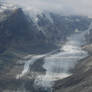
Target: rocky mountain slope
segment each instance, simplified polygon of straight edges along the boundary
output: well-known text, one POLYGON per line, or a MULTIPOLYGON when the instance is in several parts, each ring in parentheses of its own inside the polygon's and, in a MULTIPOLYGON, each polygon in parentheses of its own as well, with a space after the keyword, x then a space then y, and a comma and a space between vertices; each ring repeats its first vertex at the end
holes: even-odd
MULTIPOLYGON (((20 8, 18 9, 16 8, 12 10, 8 8, 3 11, 2 10, 6 6, 0 6, 1 11, 0 12, 0 92, 11 92, 16 91, 22 92, 26 90, 26 92, 38 92, 38 91, 39 90, 35 90, 34 87, 33 83, 34 79, 31 80, 30 77, 26 76, 25 76, 21 79, 16 79, 16 75, 20 73, 23 70, 24 64, 23 62, 21 64, 21 61, 24 61, 28 60, 32 57, 29 57, 25 58, 25 56, 30 54, 33 55, 33 54, 36 55, 44 53, 47 53, 56 49, 60 47, 62 43, 63 45, 65 40, 66 41, 67 36, 68 36, 76 32, 86 30, 91 21, 91 19, 86 18, 88 17, 76 16, 62 16, 57 14, 51 13, 44 14, 38 15, 34 18, 25 14, 24 13, 20 8)), ((42 73, 46 70, 42 70, 43 58, 42 59, 38 59, 39 63, 37 62, 32 66, 33 71, 35 71, 35 72, 39 71, 42 73), (41 68, 38 67, 41 66, 41 68), (35 65, 35 69, 34 67, 35 65)), ((64 78, 64 82, 60 81, 59 82, 55 88, 56 92, 57 92, 61 91, 62 87, 61 83, 65 83, 65 85, 67 81, 64 78)), ((72 77, 74 80, 74 77, 72 76, 67 79, 70 83, 70 78, 72 81, 72 77)), ((81 78, 78 79, 79 81, 84 78, 79 79, 81 78)), ((68 85, 67 87, 71 84, 66 84, 68 85)), ((41 88, 40 92, 42 91, 43 92, 41 88)), ((31 74, 28 75, 32 76, 31 74)), ((78 83, 73 82, 76 84, 78 83)))
MULTIPOLYGON (((39 53, 44 53, 52 50, 53 49, 57 48, 66 38, 66 36, 70 35, 70 34, 75 32, 76 30, 80 30, 82 31, 87 28, 90 23, 90 19, 86 18, 88 17, 76 16, 61 16, 57 14, 51 13, 43 13, 40 15, 36 15, 33 19, 33 16, 31 16, 25 15, 21 9, 9 10, 5 9, 4 12, 0 12, 0 43, 0 52, 4 52, 6 49, 10 49, 19 51, 20 50, 22 52, 39 53)), ((6 6, 2 6, 1 9, 5 7, 6 6)))

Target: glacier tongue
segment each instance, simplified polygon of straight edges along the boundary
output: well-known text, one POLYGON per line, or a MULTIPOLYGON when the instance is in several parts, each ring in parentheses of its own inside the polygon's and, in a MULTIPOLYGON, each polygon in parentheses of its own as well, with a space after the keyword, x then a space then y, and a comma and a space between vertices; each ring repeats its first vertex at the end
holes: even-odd
POLYGON ((90 29, 91 29, 91 24, 88 29, 89 30, 86 30, 82 32, 80 31, 74 34, 67 38, 67 40, 65 44, 61 47, 60 52, 57 52, 57 50, 51 52, 43 55, 36 55, 32 56, 32 58, 30 60, 26 61, 25 62, 24 68, 22 72, 20 73, 22 74, 19 74, 15 77, 18 79, 24 76, 29 72, 29 67, 30 69, 31 65, 35 63, 38 59, 43 58, 44 60, 43 68, 46 70, 46 74, 39 74, 36 76, 34 77, 36 78, 34 82, 35 87, 39 87, 50 88, 53 86, 54 82, 54 81, 65 78, 72 75, 72 74, 71 70, 74 69, 75 65, 77 64, 79 60, 84 58, 88 56, 88 53, 81 48, 81 46, 85 44, 85 35, 88 34, 90 29))
POLYGON ((46 69, 46 75, 39 75, 36 79, 34 83, 35 83, 35 85, 43 87, 52 87, 53 84, 55 80, 57 80, 62 79, 71 75, 73 73, 69 72, 73 69, 74 69, 75 65, 77 64, 79 60, 84 58, 88 56, 88 53, 87 52, 82 50, 81 46, 85 44, 85 36, 91 28, 89 26, 88 30, 84 30, 86 31, 76 33, 70 36, 67 41, 61 49, 61 52, 57 53, 58 54, 51 55, 47 57, 45 57, 44 62, 43 68, 46 69))

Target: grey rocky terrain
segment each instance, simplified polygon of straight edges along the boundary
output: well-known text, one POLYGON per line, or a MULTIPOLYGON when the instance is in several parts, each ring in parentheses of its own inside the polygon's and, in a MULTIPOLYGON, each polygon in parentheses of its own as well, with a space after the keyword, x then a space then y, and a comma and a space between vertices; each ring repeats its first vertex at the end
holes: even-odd
MULTIPOLYGON (((59 50, 60 46, 64 44, 67 39, 67 37, 74 33, 78 32, 78 30, 84 31, 84 30, 88 29, 88 27, 90 24, 92 20, 86 17, 80 16, 62 16, 57 14, 51 13, 49 13, 49 17, 45 14, 44 13, 40 16, 41 15, 37 15, 38 21, 35 22, 32 18, 32 17, 27 16, 21 8, 16 8, 12 10, 11 9, 7 9, 3 11, 0 12, 0 92, 44 92, 46 91, 41 88, 39 88, 39 90, 34 87, 34 83, 35 77, 33 76, 37 76, 38 72, 39 74, 43 74, 47 72, 46 71, 42 66, 44 62, 43 61, 44 57, 40 58, 38 58, 34 64, 33 63, 30 69, 31 72, 21 78, 16 78, 17 75, 20 74, 24 67, 24 61, 27 61, 31 59, 32 58, 31 56, 46 54, 52 52, 50 51, 58 50, 55 52, 59 52, 59 50)), ((90 52, 89 55, 90 56, 86 58, 78 64, 80 65, 76 65, 76 68, 72 76, 69 77, 62 80, 57 81, 55 84, 54 89, 53 91, 58 92, 90 92, 92 91, 91 88, 91 58, 92 60, 91 53, 92 53, 91 50, 92 49, 90 43, 91 45, 91 33, 90 35, 90 39, 88 36, 87 40, 89 41, 87 45, 83 47, 85 49, 90 52)), ((0 6, 1 11, 2 10, 2 6, 0 6)))

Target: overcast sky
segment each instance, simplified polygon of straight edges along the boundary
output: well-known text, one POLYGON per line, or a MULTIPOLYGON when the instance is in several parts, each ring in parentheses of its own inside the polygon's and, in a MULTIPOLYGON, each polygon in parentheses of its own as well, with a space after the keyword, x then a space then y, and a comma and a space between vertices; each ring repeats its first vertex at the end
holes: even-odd
POLYGON ((3 0, 6 1, 17 4, 22 6, 23 7, 30 8, 34 7, 32 8, 43 10, 47 10, 57 12, 58 11, 59 12, 64 11, 62 12, 70 14, 73 13, 74 14, 75 13, 83 15, 91 16, 92 18, 92 0, 3 0))

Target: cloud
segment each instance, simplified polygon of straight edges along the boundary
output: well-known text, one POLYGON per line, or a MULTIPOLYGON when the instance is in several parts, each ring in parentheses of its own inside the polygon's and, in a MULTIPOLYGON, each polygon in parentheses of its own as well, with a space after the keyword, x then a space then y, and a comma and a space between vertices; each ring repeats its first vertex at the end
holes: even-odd
POLYGON ((35 9, 46 10, 56 12, 61 12, 69 14, 78 14, 82 15, 91 16, 92 18, 92 11, 91 13, 92 9, 92 1, 90 0, 4 0, 2 1, 9 2, 14 4, 18 4, 16 5, 20 6, 24 8, 25 8, 29 9, 27 8, 32 9, 30 8, 35 9))

